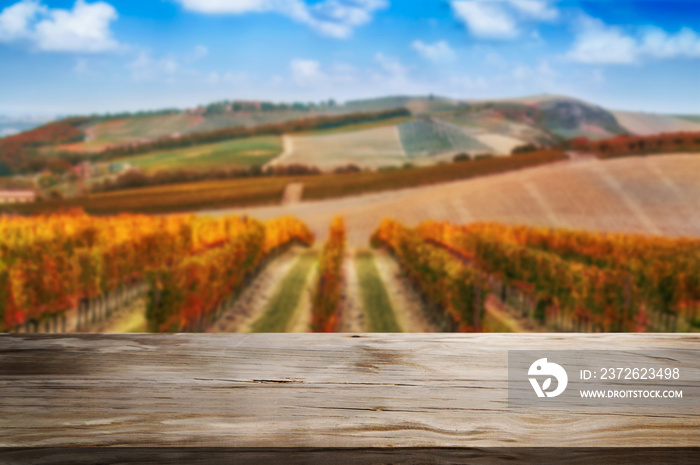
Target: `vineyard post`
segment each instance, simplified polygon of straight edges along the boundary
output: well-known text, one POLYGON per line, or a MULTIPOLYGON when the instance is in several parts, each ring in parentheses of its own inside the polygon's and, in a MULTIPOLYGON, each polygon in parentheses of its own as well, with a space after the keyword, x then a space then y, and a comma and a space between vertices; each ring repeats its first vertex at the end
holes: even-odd
POLYGON ((117 302, 117 294, 118 290, 119 289, 115 288, 108 293, 107 297, 106 316, 108 317, 115 311, 117 302))
POLYGON ((473 316, 474 331, 477 332, 481 330, 481 312, 482 308, 481 295, 481 280, 480 275, 477 274, 475 278, 473 286, 474 286, 473 316))
POLYGON ((82 320, 84 308, 84 300, 85 299, 81 298, 78 303, 78 306, 76 314, 76 331, 79 331, 82 325, 82 320))
POLYGON ((113 305, 113 292, 111 291, 107 291, 104 295, 104 300, 105 304, 101 316, 100 320, 103 320, 110 315, 112 310, 113 305))
MULTIPOLYGON (((623 314, 623 321, 630 321, 632 318, 632 288, 631 277, 628 272, 625 277, 624 305, 623 314)), ((620 329, 623 330, 622 326, 620 329)))

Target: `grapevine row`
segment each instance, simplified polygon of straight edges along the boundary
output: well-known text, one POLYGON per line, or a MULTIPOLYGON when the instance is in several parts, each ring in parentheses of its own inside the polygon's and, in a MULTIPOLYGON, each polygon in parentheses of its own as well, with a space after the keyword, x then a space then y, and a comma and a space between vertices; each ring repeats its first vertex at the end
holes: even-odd
POLYGON ((333 332, 338 324, 338 313, 341 297, 341 288, 343 279, 342 268, 345 250, 345 227, 342 217, 335 217, 330 225, 329 237, 324 246, 320 260, 317 286, 312 299, 312 329, 317 332, 333 332))
POLYGON ((678 239, 630 234, 596 234, 580 231, 519 226, 508 226, 489 224, 475 224, 468 227, 469 231, 498 238, 502 240, 553 253, 566 259, 611 270, 623 270, 629 273, 641 297, 648 306, 665 314, 676 314, 684 309, 697 307, 700 301, 700 239, 678 239))
POLYGON ((189 257, 172 266, 166 266, 149 273, 149 295, 146 314, 150 331, 158 332, 169 331, 200 330, 237 294, 266 258, 295 242, 310 245, 313 241, 313 236, 305 225, 294 218, 284 217, 263 223, 245 218, 241 220, 241 226, 227 240, 223 245, 189 257))
POLYGON ((447 321, 452 328, 461 331, 480 331, 483 319, 484 309, 483 305, 488 289, 487 281, 482 274, 455 257, 447 251, 429 243, 414 230, 408 228, 393 220, 385 219, 372 237, 372 245, 376 247, 382 246, 388 248, 400 264, 409 281, 424 297, 433 313, 433 319, 439 322, 447 321))
MULTIPOLYGON (((49 317, 64 314, 68 309, 105 308, 108 304, 134 294, 134 288, 145 280, 148 271, 175 264, 187 257, 199 255, 220 247, 245 227, 246 221, 234 217, 212 218, 200 218, 190 215, 179 215, 164 217, 153 217, 142 215, 123 215, 97 218, 78 211, 64 214, 29 217, 0 216, 0 331, 12 329, 28 322, 36 323, 49 317)), ((284 235, 300 235, 300 226, 290 219, 282 219, 265 230, 269 232, 262 249, 267 253, 277 242, 286 240, 284 235)))
POLYGON ((457 226, 444 223, 426 222, 418 228, 422 236, 462 255, 509 285, 520 287, 534 298, 536 307, 535 316, 544 322, 560 324, 563 319, 578 327, 607 331, 644 331, 652 328, 650 317, 652 313, 666 315, 690 303, 698 291, 691 271, 697 252, 697 246, 690 241, 627 235, 600 235, 592 233, 485 224, 457 226))

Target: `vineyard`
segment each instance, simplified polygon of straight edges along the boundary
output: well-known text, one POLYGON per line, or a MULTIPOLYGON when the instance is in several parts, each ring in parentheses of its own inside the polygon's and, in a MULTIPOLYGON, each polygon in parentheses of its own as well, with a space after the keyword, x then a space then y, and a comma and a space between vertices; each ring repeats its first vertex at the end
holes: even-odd
POLYGON ((686 330, 697 325, 700 306, 700 241, 625 234, 598 234, 576 231, 480 223, 459 227, 447 223, 425 222, 415 230, 422 238, 450 252, 475 268, 487 273, 505 298, 508 288, 515 289, 529 304, 521 309, 548 328, 563 331, 670 331, 686 330))
POLYGON ((342 217, 335 217, 329 229, 329 238, 324 247, 320 261, 318 282, 312 304, 312 328, 318 332, 331 332, 337 327, 341 288, 343 278, 342 273, 342 266, 345 249, 345 227, 342 217))
POLYGON ((402 144, 407 154, 412 157, 419 156, 431 156, 447 152, 467 151, 488 152, 490 148, 482 144, 477 140, 469 136, 460 127, 430 119, 405 123, 398 126, 402 144))
POLYGON ((76 212, 36 217, 0 216, 0 330, 16 332, 57 332, 102 331, 126 308, 141 315, 144 325, 139 331, 163 332, 248 331, 461 331, 556 331, 599 332, 694 331, 700 328, 700 240, 626 234, 601 234, 572 230, 480 223, 461 225, 429 220, 412 229, 394 220, 384 219, 370 239, 374 250, 348 251, 344 218, 333 218, 326 243, 317 251, 313 249, 313 235, 305 224, 290 216, 261 221, 244 216, 200 217, 192 215, 152 216, 126 214, 99 218, 76 212))
POLYGON ((386 246, 401 265, 408 279, 417 289, 427 303, 433 320, 446 321, 453 330, 464 331, 480 331, 484 311, 483 300, 487 291, 486 282, 479 271, 453 256, 447 251, 428 242, 416 231, 407 228, 397 222, 390 220, 384 220, 372 238, 372 243, 375 247, 386 246))
POLYGON ((149 299, 147 316, 151 330, 178 330, 191 329, 235 291, 265 258, 294 241, 309 244, 314 240, 305 225, 291 218, 282 218, 264 223, 246 218, 228 217, 213 219, 181 215, 162 217, 127 215, 99 218, 76 213, 26 218, 18 217, 0 217, 0 330, 13 330, 23 325, 36 331, 42 321, 57 330, 59 322, 66 329, 66 312, 77 308, 76 330, 87 322, 107 317, 111 311, 147 287, 149 299))

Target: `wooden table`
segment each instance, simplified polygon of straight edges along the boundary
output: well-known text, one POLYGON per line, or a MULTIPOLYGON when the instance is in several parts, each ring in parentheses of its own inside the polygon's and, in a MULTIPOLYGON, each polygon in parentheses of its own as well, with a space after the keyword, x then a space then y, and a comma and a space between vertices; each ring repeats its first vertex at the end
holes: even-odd
MULTIPOLYGON (((0 448, 35 448, 31 450, 0 449, 0 458, 24 457, 29 464, 42 447, 214 447, 209 462, 217 453, 274 454, 294 452, 300 463, 324 463, 332 449, 384 455, 387 447, 405 451, 405 457, 447 458, 434 463, 450 463, 467 453, 474 460, 486 449, 521 456, 534 453, 531 447, 695 447, 700 445, 700 405, 693 409, 646 408, 624 413, 577 406, 566 412, 508 408, 507 397, 508 349, 607 350, 700 349, 700 335, 678 334, 240 334, 113 335, 91 334, 29 335, 0 335, 0 448)), ((577 456, 596 449, 580 449, 577 456)), ((76 457, 64 463, 82 463, 76 457)), ((376 463, 350 460, 342 463, 376 463)), ((154 453, 152 449, 142 449, 145 455, 154 453)), ((191 456, 186 463, 200 463, 191 456)))

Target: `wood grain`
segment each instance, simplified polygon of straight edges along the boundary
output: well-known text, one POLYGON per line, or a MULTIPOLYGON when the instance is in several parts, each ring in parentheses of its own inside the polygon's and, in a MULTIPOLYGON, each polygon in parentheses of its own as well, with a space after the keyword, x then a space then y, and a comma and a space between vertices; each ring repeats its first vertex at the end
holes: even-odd
POLYGON ((565 412, 509 408, 507 404, 507 358, 509 349, 602 350, 700 349, 700 336, 687 334, 327 334, 247 334, 110 335, 102 334, 44 335, 17 334, 0 336, 0 447, 77 447, 100 446, 274 448, 476 448, 499 447, 638 447, 697 446, 700 435, 700 409, 641 408, 633 412, 577 407, 565 412))

